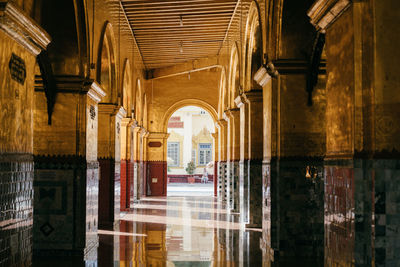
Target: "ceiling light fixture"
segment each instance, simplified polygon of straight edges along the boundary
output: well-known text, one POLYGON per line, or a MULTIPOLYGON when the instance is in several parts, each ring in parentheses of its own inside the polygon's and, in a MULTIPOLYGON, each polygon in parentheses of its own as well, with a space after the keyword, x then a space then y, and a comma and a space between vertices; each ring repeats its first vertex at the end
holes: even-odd
POLYGON ((181 40, 180 45, 180 53, 183 53, 183 43, 181 40))

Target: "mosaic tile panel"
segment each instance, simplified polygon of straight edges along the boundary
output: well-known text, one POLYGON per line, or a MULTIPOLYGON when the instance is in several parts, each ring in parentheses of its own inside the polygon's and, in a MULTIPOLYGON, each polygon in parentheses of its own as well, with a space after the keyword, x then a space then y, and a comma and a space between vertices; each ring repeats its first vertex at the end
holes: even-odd
POLYGON ((375 266, 400 266, 400 241, 400 160, 375 160, 372 164, 374 172, 373 180, 374 190, 373 202, 375 237, 373 245, 375 260, 375 266))
POLYGON ((51 255, 73 255, 82 256, 88 253, 97 246, 98 242, 97 238, 98 216, 98 161, 88 162, 83 158, 79 157, 38 157, 34 159, 35 163, 34 200, 34 221, 33 228, 34 252, 36 256, 51 255))
POLYGON ((262 228, 262 202, 263 204, 262 195, 262 164, 261 160, 248 160, 248 175, 249 179, 248 188, 249 195, 248 196, 249 201, 248 216, 248 221, 249 227, 257 227, 262 228))
POLYGON ((231 206, 233 211, 235 212, 239 212, 240 205, 239 182, 239 173, 240 169, 239 165, 239 161, 232 161, 231 164, 231 180, 232 190, 231 188, 232 196, 232 202, 231 206))
POLYGON ((33 175, 34 167, 32 155, 20 154, 2 154, 0 157, 0 266, 31 266, 32 241, 33 207, 33 175))
POLYGON ((250 222, 249 221, 249 193, 250 188, 249 186, 248 165, 248 160, 242 161, 242 159, 239 163, 239 193, 240 203, 239 205, 241 213, 241 222, 246 223, 250 222))
POLYGON ((226 162, 222 161, 221 161, 219 162, 218 163, 218 198, 223 201, 226 200, 226 162))

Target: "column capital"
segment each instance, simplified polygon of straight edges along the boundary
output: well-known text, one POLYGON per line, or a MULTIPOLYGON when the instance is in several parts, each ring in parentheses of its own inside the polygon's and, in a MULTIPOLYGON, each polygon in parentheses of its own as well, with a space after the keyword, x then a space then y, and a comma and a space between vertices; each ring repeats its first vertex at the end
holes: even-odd
POLYGON ((251 104, 249 103, 258 102, 262 102, 263 99, 262 90, 254 90, 252 91, 245 92, 242 94, 245 101, 245 102, 251 104))
POLYGON ((214 132, 216 133, 211 133, 212 138, 215 140, 219 139, 218 138, 218 132, 214 132))
MULTIPOLYGON (((87 88, 87 94, 91 99, 97 103, 99 103, 100 102, 102 98, 104 98, 106 94, 105 92, 96 81, 92 81, 85 85, 87 88)), ((99 111, 100 113, 100 109, 99 107, 99 111)))
POLYGON ((235 103, 238 108, 241 108, 245 103, 246 105, 245 99, 242 94, 238 96, 234 99, 234 101, 235 103))
POLYGON ((230 109, 226 111, 231 118, 236 118, 234 117, 240 116, 240 109, 238 108, 233 108, 231 109, 230 109))
POLYGON ((344 11, 352 4, 352 0, 317 0, 312 6, 306 14, 310 17, 310 21, 315 27, 319 31, 325 31, 344 11))
POLYGON ((36 56, 41 53, 41 51, 46 49, 51 40, 49 34, 40 27, 34 20, 29 17, 14 4, 10 1, 6 1, 2 0, 0 3, 0 29, 8 33, 10 37, 20 44, 25 48, 32 54, 36 56))
POLYGON ((118 105, 114 111, 115 115, 121 119, 126 117, 127 114, 125 108, 121 106, 120 105, 118 109, 118 105))
POLYGON ((227 126, 227 121, 223 119, 219 119, 221 120, 217 120, 215 124, 216 124, 216 127, 219 128, 219 129, 227 126))
POLYGON ((122 119, 121 117, 121 126, 124 127, 128 127, 132 125, 134 121, 132 118, 127 117, 123 117, 122 119))
POLYGON ((146 137, 150 134, 149 133, 144 127, 138 127, 140 128, 140 132, 139 132, 142 137, 146 137))

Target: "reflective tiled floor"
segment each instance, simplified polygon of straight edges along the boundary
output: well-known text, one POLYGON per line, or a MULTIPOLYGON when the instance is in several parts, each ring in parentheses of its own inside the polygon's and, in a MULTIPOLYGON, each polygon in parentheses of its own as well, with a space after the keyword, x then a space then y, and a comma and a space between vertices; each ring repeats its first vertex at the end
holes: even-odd
POLYGON ((211 196, 204 196, 176 196, 143 198, 139 203, 134 203, 132 211, 123 214, 115 229, 102 229, 98 231, 100 244, 97 253, 86 257, 85 262, 73 262, 69 259, 59 259, 55 261, 34 260, 34 266, 68 266, 72 263, 74 267, 79 266, 173 266, 261 266, 262 254, 258 244, 262 233, 256 229, 245 230, 244 226, 238 222, 239 214, 228 213, 221 203, 211 196))

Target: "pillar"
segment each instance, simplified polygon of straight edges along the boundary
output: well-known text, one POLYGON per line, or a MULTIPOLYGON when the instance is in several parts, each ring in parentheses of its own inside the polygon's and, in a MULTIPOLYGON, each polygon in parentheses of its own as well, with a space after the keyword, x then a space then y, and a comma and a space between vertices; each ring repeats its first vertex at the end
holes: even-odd
POLYGON ((215 133, 211 133, 213 140, 213 147, 214 153, 213 157, 214 161, 213 172, 214 194, 214 196, 217 197, 218 195, 218 166, 219 152, 218 133, 218 128, 216 128, 216 132, 215 133))
POLYGON ((135 120, 131 118, 127 117, 121 119, 121 191, 120 196, 121 206, 124 210, 128 210, 130 207, 131 200, 133 200, 135 196, 131 192, 135 191, 134 186, 134 157, 134 126, 135 120))
POLYGON ((229 189, 229 196, 230 194, 229 202, 229 206, 233 211, 238 212, 240 204, 239 199, 239 171, 240 149, 240 112, 239 108, 225 110, 224 116, 227 122, 227 129, 228 134, 227 143, 227 169, 229 189))
POLYGON ((126 112, 123 108, 113 104, 107 103, 99 103, 99 129, 101 129, 98 134, 98 159, 100 167, 99 198, 99 223, 100 227, 112 226, 114 222, 119 216, 120 208, 120 185, 121 173, 124 181, 125 180, 126 166, 126 162, 121 160, 121 144, 122 118, 126 116, 126 112))
POLYGON ((98 223, 99 164, 97 160, 98 110, 98 103, 105 94, 97 83, 65 76, 56 84, 64 90, 58 93, 51 126, 47 122, 47 113, 45 95, 41 84, 37 84, 35 92, 34 142, 35 180, 34 227, 34 251, 35 255, 49 254, 73 255, 81 257, 97 247, 98 243, 97 231, 98 223))
POLYGON ((133 124, 133 144, 132 148, 133 158, 133 182, 134 192, 133 197, 134 195, 134 201, 135 201, 139 200, 141 195, 140 192, 140 178, 139 180, 140 174, 140 136, 139 131, 140 133, 140 127, 137 126, 137 124, 133 124))
POLYGON ((216 126, 218 129, 218 148, 219 152, 218 167, 218 198, 223 201, 226 201, 227 197, 226 186, 226 151, 227 137, 226 130, 227 132, 226 125, 226 121, 224 120, 219 120, 216 122, 216 126))
POLYGON ((1 256, 1 264, 5 266, 12 266, 31 265, 32 246, 33 202, 34 163, 33 156, 33 124, 32 119, 34 115, 34 89, 36 56, 50 43, 50 38, 46 32, 40 28, 28 17, 12 3, 3 0, 0 7, 0 66, 1 70, 0 75, 0 105, 1 109, 0 116, 0 200, 0 218, 2 225, 0 232, 1 256))
POLYGON ((396 73, 400 67, 397 59, 399 42, 398 38, 388 39, 390 35, 395 34, 400 19, 394 11, 400 7, 398 1, 346 1, 341 5, 335 5, 322 0, 315 3, 308 14, 317 30, 326 32, 327 81, 327 109, 326 116, 327 154, 324 161, 325 177, 325 265, 339 264, 343 265, 352 264, 359 266, 385 266, 398 263, 400 259, 399 255, 391 252, 398 246, 396 242, 399 238, 398 226, 394 226, 395 218, 399 218, 398 202, 399 196, 397 185, 399 154, 400 145, 398 136, 399 132, 400 99, 396 89, 400 83, 396 73), (340 222, 337 218, 343 218, 340 222))
POLYGON ((150 132, 147 137, 145 146, 147 147, 146 152, 146 164, 148 169, 146 182, 147 184, 147 196, 167 196, 167 141, 169 134, 167 133, 158 133, 150 132))
POLYGON ((235 99, 235 105, 239 108, 240 112, 240 150, 239 173, 239 206, 241 217, 241 222, 245 223, 249 223, 249 195, 250 191, 249 187, 248 166, 249 153, 248 144, 249 132, 248 115, 249 107, 242 94, 235 99))

